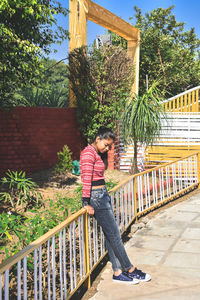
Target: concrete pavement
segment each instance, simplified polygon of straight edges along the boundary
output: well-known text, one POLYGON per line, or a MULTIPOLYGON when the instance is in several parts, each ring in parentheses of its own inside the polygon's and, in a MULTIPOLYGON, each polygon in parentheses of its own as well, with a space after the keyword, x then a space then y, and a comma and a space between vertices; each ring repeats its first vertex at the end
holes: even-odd
POLYGON ((145 227, 137 231, 126 244, 126 250, 133 264, 144 271, 151 274, 152 278, 151 282, 141 283, 134 285, 130 285, 120 284, 112 282, 112 270, 109 262, 102 273, 102 278, 97 288, 98 292, 89 300, 150 300, 200 300, 200 193, 197 193, 188 200, 184 201, 162 211, 149 220, 145 227))

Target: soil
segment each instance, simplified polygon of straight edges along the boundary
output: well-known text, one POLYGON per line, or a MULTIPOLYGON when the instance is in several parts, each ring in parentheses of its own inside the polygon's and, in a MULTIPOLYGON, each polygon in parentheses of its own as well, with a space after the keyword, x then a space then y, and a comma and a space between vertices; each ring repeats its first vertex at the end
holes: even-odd
MULTIPOLYGON (((54 170, 54 168, 50 168, 45 170, 31 174, 30 177, 31 177, 33 181, 37 183, 39 187, 38 190, 42 195, 44 199, 50 198, 54 198, 55 195, 59 193, 60 194, 64 194, 68 196, 73 196, 73 193, 76 188, 81 184, 81 180, 80 176, 74 175, 69 172, 64 173, 66 174, 59 175, 55 175, 54 170)), ((106 182, 111 181, 116 184, 120 183, 123 180, 131 176, 127 173, 117 170, 106 170, 105 173, 105 180, 106 182)))

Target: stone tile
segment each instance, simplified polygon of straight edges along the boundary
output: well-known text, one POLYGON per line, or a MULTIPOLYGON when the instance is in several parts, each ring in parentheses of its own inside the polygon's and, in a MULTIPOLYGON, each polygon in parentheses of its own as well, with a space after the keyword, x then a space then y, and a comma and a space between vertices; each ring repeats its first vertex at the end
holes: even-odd
POLYGON ((199 300, 200 298, 200 290, 198 286, 187 287, 183 288, 182 287, 171 289, 167 289, 161 292, 156 292, 153 294, 142 296, 137 296, 136 298, 134 297, 135 300, 176 300, 199 300))
POLYGON ((102 275, 102 279, 100 283, 97 288, 98 292, 90 299, 93 300, 102 300, 106 299, 113 300, 113 299, 120 300, 167 300, 171 299, 176 300, 188 300, 190 299, 195 300, 199 300, 198 296, 200 289, 200 278, 188 277, 184 275, 180 269, 175 268, 171 268, 160 266, 151 266, 139 265, 138 268, 146 271, 146 272, 151 274, 152 278, 151 282, 144 283, 140 282, 139 284, 135 285, 125 285, 113 283, 111 279, 112 273, 111 268, 107 268, 102 275))
POLYGON ((134 265, 142 264, 147 265, 157 265, 162 259, 165 254, 165 252, 159 251, 153 251, 145 249, 141 249, 130 247, 129 246, 126 250, 129 257, 131 261, 134 265))
POLYGON ((173 253, 169 254, 164 263, 163 264, 163 265, 172 267, 189 268, 200 268, 200 253, 182 253, 178 252, 180 253, 173 253))
POLYGON ((181 237, 181 238, 188 239, 193 239, 200 240, 200 228, 187 228, 183 233, 181 237))
POLYGON ((139 235, 147 236, 145 235, 152 236, 169 237, 170 237, 174 238, 179 236, 180 235, 182 230, 182 226, 180 226, 180 228, 175 225, 174 227, 172 223, 172 226, 165 226, 161 227, 155 226, 150 228, 146 228, 138 232, 139 235))
POLYGON ((195 218, 194 222, 200 223, 200 216, 196 217, 198 218, 195 218))
POLYGON ((178 274, 185 277, 186 278, 190 277, 192 280, 192 278, 195 279, 200 279, 200 275, 199 268, 176 268, 178 267, 174 268, 174 272, 178 272, 176 273, 178 274))
POLYGON ((167 251, 171 246, 174 243, 175 239, 173 238, 168 237, 167 239, 164 237, 146 236, 140 236, 140 239, 137 235, 137 239, 133 239, 129 244, 130 247, 139 248, 149 249, 161 251, 167 251))
POLYGON ((187 203, 182 205, 179 209, 179 211, 194 212, 200 212, 200 202, 199 200, 199 204, 187 203))
POLYGON ((192 221, 194 218, 198 216, 198 213, 192 212, 186 212, 178 211, 174 216, 170 217, 169 216, 169 221, 174 222, 172 221, 178 222, 176 221, 188 222, 192 221))
POLYGON ((173 248, 172 251, 177 252, 185 252, 196 253, 200 253, 200 240, 192 240, 180 239, 173 248))

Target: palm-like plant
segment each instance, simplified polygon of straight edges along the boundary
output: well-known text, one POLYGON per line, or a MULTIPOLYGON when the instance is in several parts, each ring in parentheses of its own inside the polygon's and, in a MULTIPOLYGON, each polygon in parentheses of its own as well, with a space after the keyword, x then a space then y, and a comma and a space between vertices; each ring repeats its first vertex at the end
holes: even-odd
POLYGON ((138 172, 137 163, 137 151, 138 143, 147 146, 153 144, 154 140, 158 137, 161 130, 161 120, 165 115, 163 107, 161 101, 161 93, 157 87, 158 83, 154 83, 145 93, 140 96, 136 94, 126 104, 122 116, 121 120, 122 126, 122 132, 124 139, 125 143, 134 143, 134 153, 133 164, 131 169, 131 173, 134 174, 138 172))
POLYGON ((41 194, 36 190, 37 186, 37 184, 30 179, 32 178, 27 178, 25 172, 21 171, 20 172, 7 170, 9 171, 5 174, 8 176, 2 178, 0 181, 3 185, 7 185, 8 192, 1 192, 0 195, 0 201, 9 202, 15 210, 17 209, 20 204, 23 209, 25 203, 26 207, 30 202, 34 202, 34 203, 38 204, 40 199, 42 198, 41 194))

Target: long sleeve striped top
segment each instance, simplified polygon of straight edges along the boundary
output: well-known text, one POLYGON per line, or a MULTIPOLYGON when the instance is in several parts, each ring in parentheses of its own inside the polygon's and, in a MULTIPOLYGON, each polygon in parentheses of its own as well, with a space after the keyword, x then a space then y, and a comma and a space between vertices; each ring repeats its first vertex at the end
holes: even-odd
POLYGON ((104 176, 105 166, 103 161, 100 156, 96 151, 91 145, 89 145, 81 152, 80 159, 80 169, 82 184, 83 182, 82 197, 83 205, 87 205, 89 203, 91 191, 92 182, 99 180, 104 180, 104 176))

